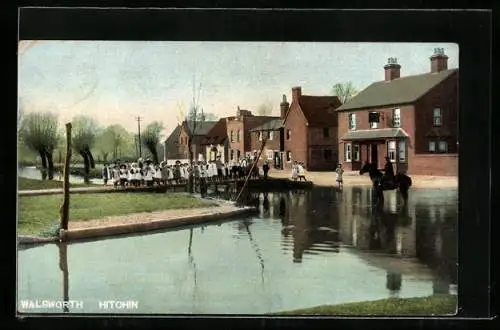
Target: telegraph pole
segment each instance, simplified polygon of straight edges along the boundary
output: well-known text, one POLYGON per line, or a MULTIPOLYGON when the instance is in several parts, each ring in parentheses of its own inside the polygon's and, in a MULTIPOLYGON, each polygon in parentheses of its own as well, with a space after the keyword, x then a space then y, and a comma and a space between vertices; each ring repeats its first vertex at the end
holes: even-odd
POLYGON ((141 117, 137 116, 139 117, 136 117, 136 119, 138 123, 138 138, 139 154, 139 158, 142 158, 141 142, 140 129, 140 125, 141 117))

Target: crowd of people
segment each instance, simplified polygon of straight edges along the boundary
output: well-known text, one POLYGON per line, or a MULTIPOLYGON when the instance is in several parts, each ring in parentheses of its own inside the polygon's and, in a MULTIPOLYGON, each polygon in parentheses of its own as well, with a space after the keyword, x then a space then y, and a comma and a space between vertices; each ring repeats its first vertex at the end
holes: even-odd
MULTIPOLYGON (((240 161, 222 162, 219 157, 216 161, 198 161, 192 166, 188 163, 183 163, 179 160, 173 165, 168 165, 165 161, 155 165, 150 159, 144 160, 140 158, 135 162, 120 162, 118 161, 113 164, 104 164, 101 174, 105 185, 111 182, 115 187, 122 186, 134 187, 176 184, 182 184, 187 182, 192 171, 195 179, 203 178, 209 181, 220 181, 226 179, 240 179, 246 177, 252 166, 252 160, 248 158, 242 158, 240 161)), ((252 178, 259 177, 259 169, 255 165, 252 178)), ((265 163, 262 169, 266 178, 269 166, 265 163)))

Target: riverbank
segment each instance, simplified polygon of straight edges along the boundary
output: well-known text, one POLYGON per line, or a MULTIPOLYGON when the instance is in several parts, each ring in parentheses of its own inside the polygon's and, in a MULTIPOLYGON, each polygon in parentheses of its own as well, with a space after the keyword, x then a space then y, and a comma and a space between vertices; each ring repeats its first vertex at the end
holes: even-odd
POLYGON ((350 303, 335 305, 325 305, 302 309, 275 313, 271 315, 283 316, 292 315, 318 315, 325 316, 327 315, 344 316, 436 316, 455 315, 457 311, 457 296, 453 295, 441 294, 443 295, 435 295, 427 297, 409 298, 391 298, 373 301, 350 303))
MULTIPOLYGON (((458 177, 444 176, 432 176, 412 175, 412 187, 417 188, 430 188, 434 189, 445 188, 454 188, 458 187, 458 177)), ((335 172, 306 172, 306 179, 313 182, 317 186, 337 186, 335 172)), ((371 186, 372 184, 368 175, 361 175, 357 172, 345 172, 343 178, 344 186, 371 186)), ((271 170, 268 176, 275 178, 291 178, 291 171, 285 170, 271 170)))
MULTIPOLYGON (((51 180, 47 180, 31 179, 22 177, 18 177, 18 191, 29 190, 34 190, 57 189, 61 189, 62 192, 63 185, 62 181, 51 180)), ((103 185, 90 184, 78 183, 70 183, 70 188, 93 187, 99 187, 103 185)))
MULTIPOLYGON (((169 194, 162 194, 148 193, 134 194, 117 192, 112 194, 75 194, 71 195, 69 211, 70 220, 69 224, 70 228, 75 221, 86 221, 114 216, 119 216, 127 218, 133 218, 133 214, 170 210, 175 210, 179 212, 200 208, 206 208, 218 206, 216 202, 197 198, 191 195, 183 193, 169 194)), ((59 212, 62 202, 62 195, 49 195, 47 196, 20 196, 18 200, 18 234, 25 235, 48 236, 52 235, 59 224, 59 212)))

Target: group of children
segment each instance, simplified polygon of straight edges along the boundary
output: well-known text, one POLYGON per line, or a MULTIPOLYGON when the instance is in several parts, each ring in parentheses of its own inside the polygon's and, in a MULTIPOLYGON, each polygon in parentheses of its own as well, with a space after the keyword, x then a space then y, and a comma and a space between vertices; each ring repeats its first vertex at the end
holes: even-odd
POLYGON ((302 180, 307 181, 305 177, 305 168, 304 163, 295 161, 294 162, 292 165, 292 180, 297 181, 297 180, 302 181, 302 180))

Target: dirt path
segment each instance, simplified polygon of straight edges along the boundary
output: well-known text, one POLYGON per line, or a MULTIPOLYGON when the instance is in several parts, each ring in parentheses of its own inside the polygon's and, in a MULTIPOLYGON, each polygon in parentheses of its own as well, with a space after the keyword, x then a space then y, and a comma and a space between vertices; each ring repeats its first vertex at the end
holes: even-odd
MULTIPOLYGON (((411 177, 413 182, 412 187, 423 188, 449 188, 458 187, 458 177, 444 176, 427 176, 415 175, 411 177)), ((312 181, 315 185, 322 186, 332 186, 336 185, 336 176, 334 172, 306 172, 306 179, 312 181)), ((372 184, 368 176, 369 175, 360 175, 356 172, 345 172, 343 178, 344 186, 369 186, 372 184)), ((272 170, 268 173, 270 177, 281 178, 291 178, 291 171, 283 170, 285 171, 272 170)))

